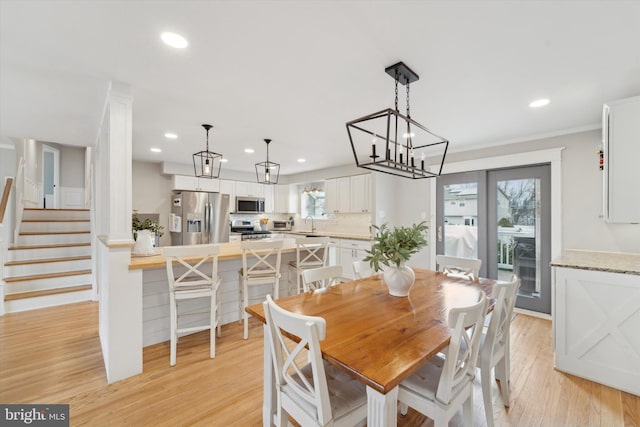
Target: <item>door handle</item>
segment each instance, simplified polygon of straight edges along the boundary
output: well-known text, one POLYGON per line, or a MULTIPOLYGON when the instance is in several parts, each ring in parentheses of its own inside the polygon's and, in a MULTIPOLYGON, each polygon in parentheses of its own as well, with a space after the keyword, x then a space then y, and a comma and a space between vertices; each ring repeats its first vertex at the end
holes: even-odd
POLYGON ((438 242, 442 242, 443 241, 442 230, 442 226, 440 225, 437 230, 437 236, 438 242))

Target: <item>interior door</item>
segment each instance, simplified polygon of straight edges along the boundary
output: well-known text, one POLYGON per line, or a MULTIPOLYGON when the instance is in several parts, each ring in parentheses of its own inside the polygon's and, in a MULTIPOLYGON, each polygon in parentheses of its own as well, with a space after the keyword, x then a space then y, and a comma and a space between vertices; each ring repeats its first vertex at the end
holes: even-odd
MULTIPOLYGON (((470 172, 444 175, 437 178, 436 193, 437 200, 436 209, 436 250, 438 254, 467 258, 479 258, 486 261, 486 255, 487 227, 483 225, 486 223, 486 180, 484 171, 470 172)), ((483 262, 480 273, 481 278, 487 276, 485 261, 483 262)))
POLYGON ((544 165, 511 169, 488 171, 488 243, 493 249, 488 251, 487 265, 488 269, 488 277, 508 281, 513 273, 521 279, 521 286, 515 307, 550 314, 551 308, 551 279, 550 256, 551 229, 550 190, 550 165, 544 165))
POLYGON ((59 207, 59 150, 55 148, 45 145, 43 145, 42 158, 43 172, 43 207, 50 209, 59 207))

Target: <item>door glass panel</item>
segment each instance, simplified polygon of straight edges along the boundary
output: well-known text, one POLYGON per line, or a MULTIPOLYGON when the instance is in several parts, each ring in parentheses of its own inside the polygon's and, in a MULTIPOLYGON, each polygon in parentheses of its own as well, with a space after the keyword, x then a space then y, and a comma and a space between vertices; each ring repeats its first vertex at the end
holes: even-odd
POLYGON ((540 237, 540 197, 541 185, 539 178, 497 180, 496 210, 497 216, 497 247, 498 279, 508 281, 513 273, 521 279, 521 285, 519 295, 534 298, 540 298, 541 294, 540 253, 541 244, 540 237))
POLYGON ((477 182, 451 184, 443 186, 444 206, 444 255, 469 258, 478 258, 478 186, 477 182))

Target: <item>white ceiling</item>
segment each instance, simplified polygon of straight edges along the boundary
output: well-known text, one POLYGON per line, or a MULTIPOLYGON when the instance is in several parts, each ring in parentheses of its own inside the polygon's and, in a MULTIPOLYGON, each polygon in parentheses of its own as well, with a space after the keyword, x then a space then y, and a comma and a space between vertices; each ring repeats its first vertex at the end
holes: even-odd
POLYGON ((283 175, 353 162, 344 122, 393 105, 394 83, 383 68, 401 60, 421 76, 411 87, 411 117, 449 140, 451 152, 598 127, 603 102, 640 94, 640 1, 196 1, 0 0, 0 138, 15 137, 84 146, 94 144, 109 80, 130 84, 133 100, 133 158, 139 160, 191 163, 191 154, 204 148, 205 133, 200 124, 212 123, 211 148, 230 160, 223 168, 252 171, 256 162, 264 160, 264 138, 271 138, 270 158, 280 164, 283 175), (191 45, 186 50, 175 50, 161 43, 159 33, 170 30, 184 35, 191 45), (552 101, 546 108, 529 109, 529 101, 545 97, 552 101), (174 141, 162 137, 168 130, 180 136, 174 141), (257 151, 251 156, 242 151, 249 146, 257 151), (163 149, 161 154, 149 152, 151 146, 163 149), (296 162, 298 156, 308 159, 304 165, 296 162))

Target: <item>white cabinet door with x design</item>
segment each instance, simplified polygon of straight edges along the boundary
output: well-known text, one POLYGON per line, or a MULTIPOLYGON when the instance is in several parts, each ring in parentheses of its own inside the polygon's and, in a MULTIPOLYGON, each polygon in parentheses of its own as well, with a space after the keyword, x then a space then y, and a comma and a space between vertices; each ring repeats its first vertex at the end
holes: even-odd
POLYGON ((595 381, 640 396, 640 275, 555 267, 555 301, 553 313, 555 352, 555 367, 562 371, 595 381))

